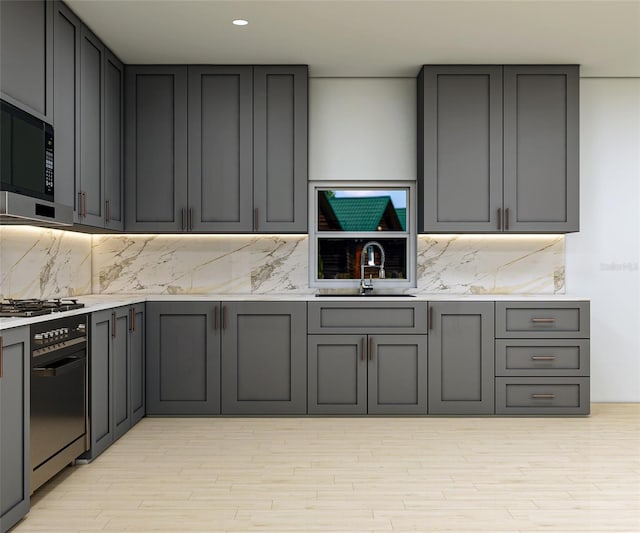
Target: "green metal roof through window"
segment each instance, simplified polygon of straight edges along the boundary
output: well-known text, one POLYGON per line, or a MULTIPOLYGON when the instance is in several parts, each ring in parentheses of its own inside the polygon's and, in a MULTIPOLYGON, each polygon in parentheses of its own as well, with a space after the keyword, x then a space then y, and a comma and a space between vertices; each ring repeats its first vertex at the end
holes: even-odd
POLYGON ((389 209, 392 217, 397 222, 393 225, 400 225, 396 228, 388 228, 404 231, 406 230, 406 208, 402 208, 394 209, 390 196, 381 196, 379 197, 329 197, 328 201, 343 231, 378 231, 386 211, 389 209))

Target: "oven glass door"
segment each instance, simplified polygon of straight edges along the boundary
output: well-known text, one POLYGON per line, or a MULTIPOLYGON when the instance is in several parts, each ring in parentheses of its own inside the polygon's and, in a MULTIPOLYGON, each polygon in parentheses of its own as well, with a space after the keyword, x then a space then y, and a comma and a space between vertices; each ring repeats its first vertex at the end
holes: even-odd
POLYGON ((49 359, 44 363, 34 362, 31 372, 31 448, 31 465, 35 469, 65 447, 86 434, 86 348, 71 353, 67 352, 58 359, 49 359))

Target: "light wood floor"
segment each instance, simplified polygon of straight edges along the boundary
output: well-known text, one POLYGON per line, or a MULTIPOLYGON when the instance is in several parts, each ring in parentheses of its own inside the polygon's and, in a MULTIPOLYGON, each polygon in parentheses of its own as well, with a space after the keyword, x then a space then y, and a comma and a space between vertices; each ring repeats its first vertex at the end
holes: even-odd
POLYGON ((434 531, 640 531, 640 404, 595 404, 590 418, 265 418, 145 419, 92 464, 69 468, 34 495, 30 515, 13 530, 17 533, 33 531, 165 531, 170 533, 193 531, 378 531, 401 530, 434 531))

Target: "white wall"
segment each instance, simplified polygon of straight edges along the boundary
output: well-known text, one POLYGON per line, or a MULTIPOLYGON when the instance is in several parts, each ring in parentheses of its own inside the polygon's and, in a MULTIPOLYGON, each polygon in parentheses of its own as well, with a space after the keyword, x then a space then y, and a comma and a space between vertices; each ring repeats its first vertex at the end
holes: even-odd
POLYGON ((416 136, 417 132, 417 83, 415 78, 310 78, 309 86, 309 180, 416 180, 417 156, 416 136))
POLYGON ((591 297, 591 377, 593 401, 640 401, 640 114, 640 79, 581 79, 581 141, 581 232, 566 237, 566 293, 591 297))

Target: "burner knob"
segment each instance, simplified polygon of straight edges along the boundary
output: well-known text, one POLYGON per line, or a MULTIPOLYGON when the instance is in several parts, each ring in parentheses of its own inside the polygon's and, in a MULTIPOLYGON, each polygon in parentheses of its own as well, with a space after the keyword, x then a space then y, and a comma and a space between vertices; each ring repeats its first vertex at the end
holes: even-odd
POLYGON ((34 335, 34 341, 37 343, 42 343, 43 339, 43 334, 41 333, 39 333, 34 335))

